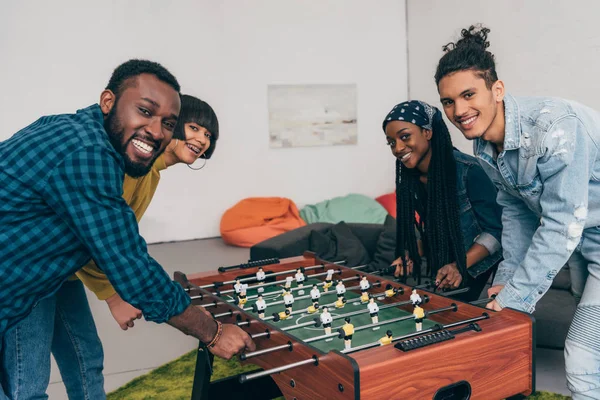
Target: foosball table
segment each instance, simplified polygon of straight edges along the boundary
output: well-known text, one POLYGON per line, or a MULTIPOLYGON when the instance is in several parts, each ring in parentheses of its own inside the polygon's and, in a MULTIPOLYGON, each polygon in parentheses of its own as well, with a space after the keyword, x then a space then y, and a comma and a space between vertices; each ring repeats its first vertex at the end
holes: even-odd
POLYGON ((213 357, 201 343, 198 349, 192 399, 240 398, 269 399, 282 395, 288 399, 502 399, 517 395, 530 395, 535 389, 534 360, 535 338, 533 320, 530 315, 510 309, 495 312, 483 308, 490 298, 467 304, 450 298, 451 292, 440 295, 427 285, 408 286, 375 274, 363 272, 364 267, 350 267, 320 259, 307 251, 303 256, 255 261, 188 276, 176 271, 175 278, 189 294, 193 304, 203 307, 222 323, 236 324, 248 332, 256 344, 257 350, 239 355, 240 362, 256 365, 258 370, 210 383, 213 357))

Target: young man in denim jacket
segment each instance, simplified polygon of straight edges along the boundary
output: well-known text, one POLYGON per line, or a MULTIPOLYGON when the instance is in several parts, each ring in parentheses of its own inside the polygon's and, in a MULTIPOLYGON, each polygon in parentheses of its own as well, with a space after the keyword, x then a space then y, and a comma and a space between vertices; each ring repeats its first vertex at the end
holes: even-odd
POLYGON ((576 291, 582 293, 565 345, 566 368, 568 384, 575 400, 600 398, 600 341, 596 338, 600 328, 600 157, 598 150, 600 139, 600 113, 575 102, 553 98, 516 98, 505 93, 503 81, 498 80, 493 55, 486 50, 488 29, 471 27, 462 31, 462 37, 441 59, 435 76, 441 101, 447 116, 466 138, 474 140, 474 154, 499 191, 497 199, 503 210, 503 237, 504 261, 500 264, 490 293, 498 293, 497 298, 487 307, 496 310, 508 307, 533 313, 537 302, 551 286, 554 277, 574 253, 586 261, 589 275, 576 291))

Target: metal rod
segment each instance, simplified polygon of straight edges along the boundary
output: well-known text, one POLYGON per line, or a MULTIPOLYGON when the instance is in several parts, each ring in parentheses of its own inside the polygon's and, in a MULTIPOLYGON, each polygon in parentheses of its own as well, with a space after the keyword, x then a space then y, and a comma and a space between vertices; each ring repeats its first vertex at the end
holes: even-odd
POLYGON ((476 300, 469 303, 469 304, 474 305, 486 304, 491 301, 495 299, 496 295, 494 294, 488 298, 476 300))
MULTIPOLYGON (((405 316, 391 319, 382 321, 380 321, 377 323, 365 325, 359 327, 355 327, 354 332, 375 327, 403 321, 405 320, 414 319, 413 314, 405 316)), ((306 343, 308 343, 330 337, 335 334, 331 333, 333 334, 319 336, 305 340, 306 343)), ((445 307, 447 308, 433 310, 426 313, 425 318, 428 315, 433 314, 444 311, 455 307, 445 307)), ((334 335, 338 335, 337 333, 334 335)))
POLYGON ((245 374, 240 376, 239 381, 240 383, 244 383, 248 381, 256 379, 273 374, 281 372, 298 367, 305 365, 311 364, 318 365, 318 357, 313 355, 313 358, 300 361, 271 369, 250 374, 245 374))
MULTIPOLYGON (((285 302, 282 300, 266 304, 266 307, 268 307, 276 305, 282 304, 285 302)), ((294 301, 299 300, 301 300, 311 298, 310 294, 306 295, 305 295, 294 298, 294 301)), ((323 296, 331 294, 335 294, 338 293, 332 290, 332 291, 325 292, 321 293, 321 296, 323 296)), ((351 290, 360 289, 360 286, 352 286, 354 287, 349 287, 345 289, 347 290, 351 290)), ((247 307, 242 310, 247 311, 252 310, 252 307, 247 307)), ((381 284, 377 284, 378 287, 381 284)))
MULTIPOLYGON (((300 287, 290 288, 289 291, 292 292, 299 290, 303 290, 312 288, 312 284, 311 286, 310 284, 303 287, 300 287)), ((360 278, 356 276, 350 276, 352 277, 341 279, 339 279, 343 282, 354 281, 360 278)), ((247 297, 248 300, 255 299, 260 295, 255 294, 247 297)), ((321 274, 318 274, 310 275, 311 278, 314 278, 316 276, 320 276, 328 274, 325 272, 321 274)), ((323 286, 326 282, 323 282, 319 283, 315 283, 315 285, 319 286, 323 286)), ((227 300, 228 303, 233 303, 234 300, 227 300)), ((251 308, 250 308, 245 311, 251 310, 251 308)), ((282 281, 277 281, 280 282, 284 282, 282 281)), ((271 293, 275 293, 276 292, 271 292, 271 293)), ((265 293, 265 294, 269 294, 269 293, 265 293)), ((277 304, 281 304, 281 301, 280 303, 277 304)), ((328 292, 323 292, 326 293, 328 292)))
POLYGON ((436 294, 444 296, 450 296, 467 292, 471 289, 468 287, 464 287, 466 288, 463 288, 451 291, 445 292, 436 293, 436 294))
POLYGON ((219 318, 227 316, 233 316, 234 313, 233 310, 230 310, 230 311, 223 313, 213 315, 213 318, 219 318))
POLYGON ((258 333, 250 335, 252 339, 258 338, 261 337, 267 336, 268 339, 270 336, 270 332, 271 331, 267 330, 264 332, 258 333))
MULTIPOLYGON (((261 287, 263 287, 281 284, 285 282, 284 280, 277 280, 279 281, 269 282, 267 283, 254 285, 247 288, 249 290, 253 289, 257 289, 261 287)), ((235 289, 231 289, 227 290, 218 292, 220 293, 214 292, 211 294, 215 295, 219 295, 227 294, 235 292, 235 289)), ((325 275, 328 273, 326 272, 325 272, 317 274, 307 275, 307 278, 312 278, 325 275)), ((342 271, 338 269, 339 270, 336 270, 338 274, 342 271)))
POLYGON ((288 349, 286 350, 292 351, 293 347, 292 341, 282 345, 276 346, 273 347, 246 353, 240 355, 240 361, 244 361, 250 358, 262 355, 267 354, 281 350, 288 349))
MULTIPOLYGON (((428 328, 428 329, 408 334, 395 338, 393 338, 391 342, 395 342, 399 341, 413 337, 423 335, 428 333, 437 332, 443 329, 451 328, 456 326, 465 325, 477 321, 489 318, 489 315, 485 314, 484 315, 470 319, 449 324, 436 328, 428 328)), ((373 342, 358 346, 347 349, 341 350, 341 352, 346 354, 382 345, 378 342, 373 342)))
MULTIPOLYGON (((356 315, 369 313, 368 309, 360 310, 344 314, 333 316, 332 320, 343 318, 356 315)), ((395 303, 386 304, 379 307, 379 310, 387 309, 388 308, 400 306, 408 304, 412 304, 410 300, 406 300, 408 301, 403 301, 395 303)), ((312 322, 301 323, 296 325, 292 325, 287 327, 282 328, 283 331, 286 331, 308 326, 316 324, 313 320, 312 322)))
MULTIPOLYGON (((296 268, 267 275, 266 277, 271 277, 283 275, 294 272, 298 269, 302 268, 306 271, 323 268, 325 268, 325 264, 316 265, 307 267, 301 267, 296 268)), ((199 288, 206 289, 215 287, 215 283, 199 286, 199 288)), ((249 277, 240 279, 240 282, 245 282, 249 281, 256 280, 256 277, 249 277)), ((225 285, 232 284, 236 282, 235 280, 228 281, 222 282, 218 285, 225 285)), ((339 261, 328 263, 331 264, 341 265, 347 262, 343 260, 339 261)), ((264 267, 264 265, 260 265, 255 268, 264 267)))

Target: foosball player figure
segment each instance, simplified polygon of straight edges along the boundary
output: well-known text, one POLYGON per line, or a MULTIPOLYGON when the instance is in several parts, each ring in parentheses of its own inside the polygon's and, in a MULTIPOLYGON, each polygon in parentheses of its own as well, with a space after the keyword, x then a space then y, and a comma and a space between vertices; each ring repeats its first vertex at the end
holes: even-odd
POLYGON ((380 339, 379 340, 380 345, 386 345, 391 344, 393 339, 391 330, 387 330, 386 332, 386 336, 385 336, 380 339))
POLYGON ((287 276, 289 277, 286 277, 285 286, 284 284, 285 289, 290 289, 292 285, 293 279, 295 279, 291 276, 287 276))
POLYGON ((312 305, 307 308, 307 313, 312 314, 316 313, 318 311, 319 307, 319 306, 318 302, 314 302, 312 305))
POLYGON ((266 303, 263 298, 262 295, 258 295, 257 300, 254 305, 253 308, 254 313, 258 313, 258 317, 262 319, 264 318, 264 314, 266 309, 266 303))
POLYGON ((368 290, 369 290, 371 286, 366 276, 363 276, 359 284, 361 291, 361 295, 360 299, 362 303, 366 303, 369 301, 369 297, 368 290))
POLYGON ((291 311, 287 309, 286 310, 278 313, 273 313, 273 321, 276 322, 280 321, 281 320, 286 320, 291 315, 291 311))
MULTIPOLYGON (((259 267, 257 272, 256 274, 256 278, 258 282, 259 285, 261 286, 264 284, 265 278, 265 273, 262 267, 259 267)), ((259 287, 258 290, 259 293, 265 292, 263 287, 259 287)))
POLYGON ((345 323, 342 327, 341 330, 343 331, 344 339, 345 349, 349 349, 351 348, 351 344, 352 336, 354 332, 354 325, 350 323, 351 319, 348 317, 345 318, 345 323))
POLYGON ((344 297, 345 291, 346 293, 346 289, 342 281, 340 280, 338 280, 336 285, 336 289, 338 300, 339 300, 344 297))
POLYGON ((332 278, 335 271, 331 269, 329 269, 326 276, 324 285, 323 286, 324 291, 327 292, 329 288, 333 285, 332 278))
MULTIPOLYGON (((371 297, 367 306, 373 324, 377 324, 378 322, 378 314, 379 308, 377 303, 375 303, 375 299, 371 297)), ((375 327, 374 330, 379 328, 380 327, 375 327)))
POLYGON ((241 288, 242 284, 241 283, 240 278, 236 278, 235 283, 233 286, 234 289, 236 294, 239 295, 240 291, 241 293, 241 288))
POLYGON ((311 299, 313 303, 313 307, 316 303, 317 305, 320 297, 321 297, 320 292, 317 285, 315 284, 314 284, 310 292, 311 299))
MULTIPOLYGON (((295 275, 295 279, 297 283, 298 288, 301 288, 303 287, 303 283, 305 279, 305 276, 303 272, 303 268, 298 268, 296 273, 295 275)), ((304 292, 302 289, 300 289, 298 293, 299 294, 301 295, 305 293, 304 292)))
POLYGON ((417 292, 417 290, 413 288, 410 297, 410 301, 412 302, 413 306, 422 304, 422 300, 420 296, 417 292))
POLYGON ((292 312, 292 307, 294 302, 294 298, 291 292, 292 291, 285 291, 283 297, 284 302, 286 309, 292 312))
POLYGON ((386 297, 391 297, 395 296, 398 293, 398 289, 393 287, 391 284, 388 284, 387 283, 385 292, 384 292, 386 297))
POLYGON ((246 304, 247 300, 247 293, 248 284, 242 284, 240 289, 240 293, 238 294, 239 300, 239 305, 243 305, 246 304))
POLYGON ((331 329, 332 317, 328 310, 328 307, 323 307, 322 312, 320 316, 321 324, 322 322, 323 326, 326 336, 327 335, 331 334, 331 329))
POLYGON ((343 295, 342 297, 338 297, 338 299, 334 304, 335 307, 339 309, 344 307, 347 301, 345 297, 343 295))
POLYGON ((414 309, 413 314, 415 318, 416 330, 418 332, 422 330, 422 322, 425 316, 425 312, 424 311, 419 305, 415 305, 414 309))

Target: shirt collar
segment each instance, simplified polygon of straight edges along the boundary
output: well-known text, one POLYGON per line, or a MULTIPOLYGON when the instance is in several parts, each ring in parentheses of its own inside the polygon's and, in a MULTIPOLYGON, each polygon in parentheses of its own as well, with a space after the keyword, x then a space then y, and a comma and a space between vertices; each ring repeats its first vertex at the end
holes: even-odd
POLYGON ((164 154, 163 152, 155 161, 153 167, 154 170, 155 168, 158 172, 167 168, 164 158, 164 154))
MULTIPOLYGON (((514 97, 508 93, 506 93, 504 99, 504 113, 505 125, 504 150, 514 150, 520 147, 521 130, 520 123, 520 113, 518 104, 514 97)), ((478 156, 485 153, 492 157, 495 151, 493 144, 480 138, 476 138, 474 145, 474 154, 478 156)))
POLYGON ((101 110, 99 104, 94 104, 92 105, 82 109, 77 110, 78 115, 79 114, 87 114, 93 119, 102 124, 104 124, 104 115, 101 110))

